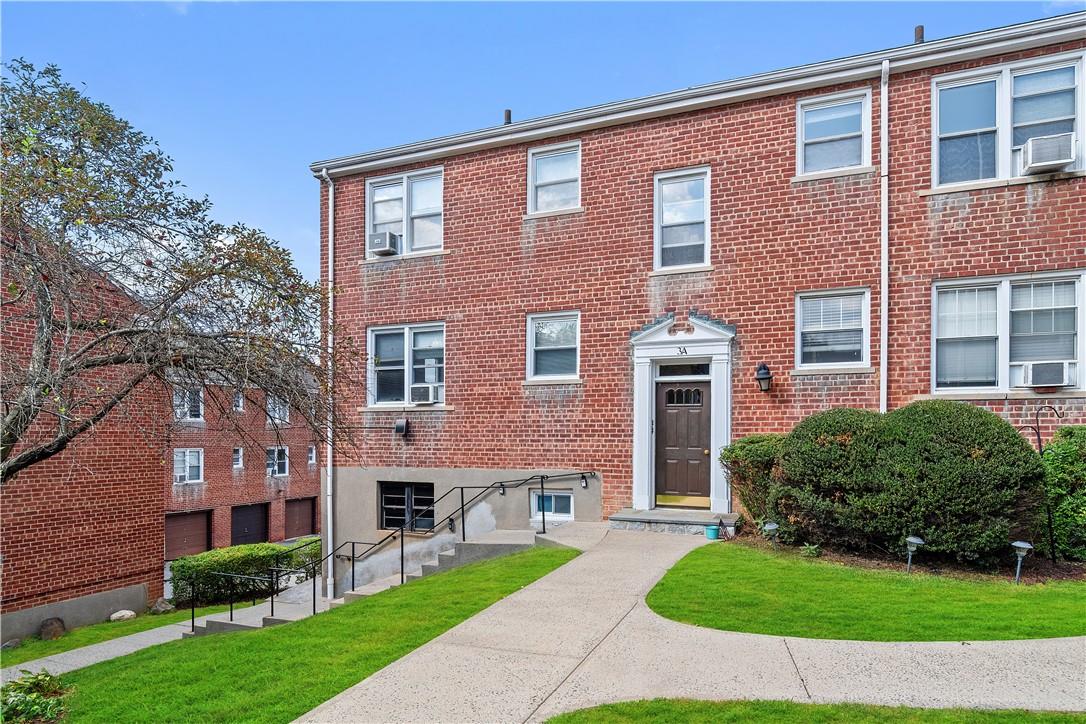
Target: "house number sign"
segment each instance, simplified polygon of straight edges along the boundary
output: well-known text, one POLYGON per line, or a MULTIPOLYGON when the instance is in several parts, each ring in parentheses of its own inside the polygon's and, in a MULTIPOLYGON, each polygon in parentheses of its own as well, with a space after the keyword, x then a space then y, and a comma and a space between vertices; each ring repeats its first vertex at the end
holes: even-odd
POLYGON ((683 346, 681 346, 677 348, 678 352, 678 355, 687 355, 688 353, 687 348, 683 346))

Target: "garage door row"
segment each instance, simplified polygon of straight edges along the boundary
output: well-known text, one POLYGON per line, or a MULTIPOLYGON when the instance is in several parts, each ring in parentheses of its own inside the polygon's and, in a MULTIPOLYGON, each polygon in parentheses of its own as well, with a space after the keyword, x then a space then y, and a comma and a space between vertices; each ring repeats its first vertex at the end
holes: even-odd
MULTIPOLYGON (((169 560, 206 551, 212 547, 212 510, 170 514, 165 518, 165 558, 169 560)), ((269 540, 269 503, 230 507, 231 525, 231 545, 265 542, 269 540)), ((311 534, 315 531, 316 515, 316 498, 305 498, 285 501, 284 538, 288 539, 311 534)))

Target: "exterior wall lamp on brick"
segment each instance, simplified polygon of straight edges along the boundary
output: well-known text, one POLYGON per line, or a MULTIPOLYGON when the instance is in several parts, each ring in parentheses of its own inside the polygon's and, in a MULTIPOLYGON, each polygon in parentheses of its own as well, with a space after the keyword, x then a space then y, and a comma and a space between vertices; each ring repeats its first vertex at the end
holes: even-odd
POLYGON ((763 362, 758 365, 755 375, 755 379, 761 392, 768 392, 771 387, 773 376, 767 364, 763 362))

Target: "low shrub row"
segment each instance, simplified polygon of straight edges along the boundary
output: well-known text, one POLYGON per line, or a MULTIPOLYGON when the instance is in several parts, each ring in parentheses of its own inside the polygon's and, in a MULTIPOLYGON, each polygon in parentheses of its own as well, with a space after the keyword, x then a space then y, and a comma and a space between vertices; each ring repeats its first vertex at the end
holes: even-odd
POLYGON ((1071 427, 1059 433, 1044 461, 1012 426, 996 415, 968 403, 936 400, 916 402, 883 415, 869 411, 841 408, 810 415, 786 435, 760 435, 742 439, 722 451, 721 458, 741 503, 756 520, 771 517, 779 523, 782 542, 833 546, 859 550, 901 551, 907 535, 918 535, 926 541, 925 552, 965 562, 988 563, 1006 554, 1010 538, 1031 538, 1042 551, 1046 542, 1043 518, 1046 469, 1051 507, 1058 522, 1057 546, 1064 555, 1081 555, 1085 546, 1086 494, 1084 483, 1086 435, 1071 427))
POLYGON ((318 536, 298 541, 288 548, 274 543, 247 544, 215 549, 173 561, 171 568, 175 605, 190 605, 195 598, 197 605, 226 602, 232 598, 237 601, 270 595, 272 580, 268 575, 271 568, 301 568, 321 558, 321 547, 318 536), (234 575, 230 576, 215 575, 223 573, 234 575))

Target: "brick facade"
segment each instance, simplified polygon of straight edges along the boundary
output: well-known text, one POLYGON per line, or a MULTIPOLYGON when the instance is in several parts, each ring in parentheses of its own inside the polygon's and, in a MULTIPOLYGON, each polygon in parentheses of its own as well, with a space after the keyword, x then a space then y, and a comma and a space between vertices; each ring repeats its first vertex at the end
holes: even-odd
POLYGON ((233 412, 233 391, 207 387, 204 392, 204 421, 176 422, 171 433, 169 448, 199 448, 204 450, 203 483, 173 484, 172 467, 163 478, 166 514, 188 511, 211 511, 211 547, 231 546, 231 509, 235 506, 268 502, 268 538, 271 542, 284 540, 284 513, 287 499, 316 498, 315 530, 319 530, 320 463, 321 451, 310 431, 300 422, 285 423, 277 430, 268 423, 263 393, 248 391, 242 412, 233 412), (270 447, 288 447, 288 475, 272 478, 266 474, 265 450, 270 447), (235 447, 243 448, 243 469, 233 469, 232 453, 235 447), (313 445, 318 456, 313 464, 307 463, 307 449, 313 445), (224 416, 241 416, 240 425, 224 416), (244 435, 237 433, 238 426, 245 431, 244 435))
MULTIPOLYGON (((787 430, 807 414, 839 405, 879 409, 880 272, 879 79, 767 97, 527 143, 513 144, 335 179, 336 322, 360 342, 373 325, 444 321, 447 410, 367 411, 364 389, 339 389, 338 400, 362 425, 382 425, 406 414, 414 429, 406 440, 381 431, 365 431, 357 452, 336 457, 335 467, 593 469, 603 473, 603 515, 631 505, 633 394, 631 332, 671 311, 682 329, 691 310, 737 327, 732 374, 732 437, 787 430), (444 174, 444 246, 441 255, 365 262, 365 179, 440 164, 444 174), (871 89, 872 172, 796 182, 796 101, 855 88, 871 89), (796 293, 864 286, 871 294, 870 370, 794 375, 796 293), (696 166, 710 166, 711 270, 694 273, 653 275, 653 175, 657 172, 696 166), (525 385, 525 326, 528 313, 580 310, 581 384, 525 385), (581 141, 581 210, 545 218, 526 218, 526 167, 528 149, 565 140, 581 141), (761 393, 752 378, 759 362, 767 362, 775 377, 770 393, 761 393)), ((923 196, 931 185, 931 78, 959 69, 1083 48, 1082 41, 891 75, 889 90, 890 294, 888 401, 891 409, 931 394, 932 283, 941 279, 1086 268, 1086 179, 1080 174, 1056 180, 923 196)), ((1086 423, 1086 393, 1077 388, 1048 398, 1030 393, 994 394, 972 398, 1018 425, 1031 420, 1034 409, 1049 401, 1064 409, 1064 423, 1086 423)), ((321 184, 322 268, 326 268, 328 187, 321 184)))

